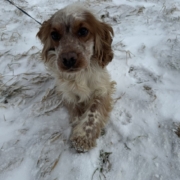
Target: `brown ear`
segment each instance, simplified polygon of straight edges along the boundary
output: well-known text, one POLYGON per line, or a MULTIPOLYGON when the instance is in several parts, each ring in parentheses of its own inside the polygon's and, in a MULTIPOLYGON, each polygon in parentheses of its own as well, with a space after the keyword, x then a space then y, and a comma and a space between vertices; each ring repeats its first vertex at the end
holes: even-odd
POLYGON ((112 61, 113 57, 113 52, 111 46, 112 41, 112 37, 114 34, 113 30, 111 26, 105 23, 101 22, 100 21, 97 27, 97 33, 95 37, 95 55, 98 60, 99 65, 103 67, 107 65, 108 63, 112 61))
POLYGON ((44 46, 42 52, 42 58, 46 61, 47 59, 47 55, 48 51, 51 47, 51 41, 50 36, 51 26, 50 19, 48 20, 43 22, 42 26, 40 27, 39 31, 36 36, 41 40, 42 44, 44 44, 44 46))
POLYGON ((50 33, 51 26, 50 21, 49 19, 48 21, 44 21, 42 25, 39 30, 39 31, 36 36, 40 39, 43 44, 45 44, 46 40, 47 40, 50 33))

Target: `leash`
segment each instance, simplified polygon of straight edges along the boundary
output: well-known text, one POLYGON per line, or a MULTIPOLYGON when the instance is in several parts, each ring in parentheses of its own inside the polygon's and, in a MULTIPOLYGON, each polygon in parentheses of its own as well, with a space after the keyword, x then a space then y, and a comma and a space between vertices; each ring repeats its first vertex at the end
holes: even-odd
POLYGON ((5 0, 7 1, 18 9, 22 12, 28 16, 32 19, 36 21, 38 24, 42 25, 40 22, 35 19, 22 9, 16 5, 14 4, 15 3, 9 0, 5 0))

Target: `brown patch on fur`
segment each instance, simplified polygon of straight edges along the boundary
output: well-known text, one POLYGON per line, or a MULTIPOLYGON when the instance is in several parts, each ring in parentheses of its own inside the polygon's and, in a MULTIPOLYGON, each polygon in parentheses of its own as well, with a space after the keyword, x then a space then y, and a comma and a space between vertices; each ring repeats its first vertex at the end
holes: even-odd
POLYGON ((44 46, 42 52, 42 59, 46 61, 48 61, 48 52, 49 50, 54 48, 50 35, 51 29, 51 19, 48 20, 43 22, 42 26, 40 28, 38 34, 37 32, 37 36, 41 41, 43 45, 44 43, 44 46))
POLYGON ((86 22, 88 21, 82 21, 78 20, 74 22, 73 27, 73 34, 77 36, 78 39, 85 42, 91 39, 93 39, 92 34, 89 30, 90 30, 91 26, 92 25, 86 22), (80 29, 81 28, 86 28, 88 30, 88 34, 85 36, 81 36, 83 37, 79 36, 78 37, 78 32, 80 29))
POLYGON ((45 44, 49 36, 51 30, 51 26, 50 22, 51 20, 50 19, 48 20, 43 22, 42 26, 40 28, 38 34, 37 32, 37 37, 40 39, 43 44, 45 44))
POLYGON ((111 26, 103 22, 98 21, 90 12, 86 12, 85 15, 86 21, 91 25, 89 29, 92 34, 93 34, 95 42, 94 53, 94 58, 99 60, 98 61, 99 65, 103 67, 107 65, 108 63, 112 61, 113 57, 113 52, 111 46, 112 41, 112 37, 114 34, 113 30, 111 26))
MULTIPOLYGON (((111 92, 110 94, 108 94, 105 96, 101 97, 97 97, 94 102, 96 102, 96 104, 93 104, 93 107, 92 105, 90 110, 93 112, 97 112, 95 111, 99 112, 102 118, 102 121, 100 121, 105 123, 107 120, 109 116, 110 111, 111 113, 113 102, 113 100, 111 96, 111 92)), ((98 118, 97 114, 95 114, 95 118, 98 118)))

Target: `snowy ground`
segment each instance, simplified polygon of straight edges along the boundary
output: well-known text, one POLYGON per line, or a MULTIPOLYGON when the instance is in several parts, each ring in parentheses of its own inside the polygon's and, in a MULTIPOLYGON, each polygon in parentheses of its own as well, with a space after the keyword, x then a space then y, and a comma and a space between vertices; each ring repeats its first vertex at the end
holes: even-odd
MULTIPOLYGON (((113 47, 115 55, 113 61, 109 64, 108 69, 112 77, 117 83, 117 90, 114 96, 116 102, 105 130, 105 134, 100 137, 97 143, 97 147, 87 153, 79 154, 72 148, 68 139, 71 131, 67 111, 62 107, 54 89, 54 80, 46 70, 39 57, 42 46, 35 36, 39 28, 39 24, 32 20, 6 1, 1 0, 0 5, 0 110, 0 180, 128 180, 180 180, 180 126, 177 132, 180 121, 180 0, 117 0, 97 1, 88 0, 88 5, 97 11, 104 21, 112 25, 115 33, 113 47)), ((41 22, 47 19, 57 10, 75 1, 71 0, 14 0, 15 3, 41 22)))

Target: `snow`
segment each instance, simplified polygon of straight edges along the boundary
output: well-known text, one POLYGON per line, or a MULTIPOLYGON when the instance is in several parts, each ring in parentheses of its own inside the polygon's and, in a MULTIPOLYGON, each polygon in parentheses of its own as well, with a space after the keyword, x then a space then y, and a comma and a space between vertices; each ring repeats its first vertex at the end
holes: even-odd
MULTIPOLYGON (((6 1, 0 1, 0 34, 1 38, 0 45, 0 180, 91 180, 98 180, 102 179, 111 180, 180 180, 180 139, 175 132, 180 123, 180 14, 180 4, 179 0, 168 1, 164 0, 110 0, 106 1, 88 0, 87 6, 94 9, 99 16, 103 15, 103 20, 112 25, 115 35, 113 42, 114 60, 107 66, 113 80, 117 82, 116 91, 114 95, 115 103, 110 119, 105 129, 105 134, 98 139, 96 147, 87 153, 79 154, 70 146, 69 137, 71 130, 66 109, 60 106, 61 102, 54 89, 54 80, 45 68, 40 56, 42 46, 36 36, 40 25, 6 1)), ((57 10, 75 1, 71 0, 38 0, 17 0, 13 3, 21 7, 37 20, 41 22, 47 19, 57 10)))

